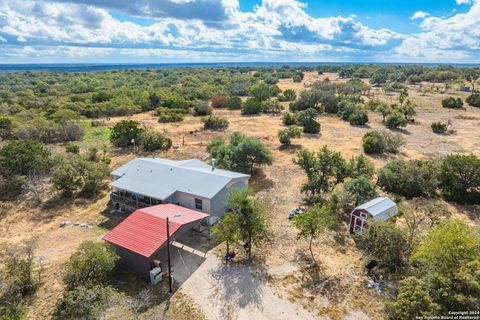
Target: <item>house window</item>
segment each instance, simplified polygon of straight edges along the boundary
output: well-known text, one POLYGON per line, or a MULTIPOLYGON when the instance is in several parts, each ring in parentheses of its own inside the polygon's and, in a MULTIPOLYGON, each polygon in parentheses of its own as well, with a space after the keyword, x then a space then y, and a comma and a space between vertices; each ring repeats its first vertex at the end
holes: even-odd
POLYGON ((199 199, 195 198, 195 208, 199 210, 203 210, 203 203, 201 199, 199 199))

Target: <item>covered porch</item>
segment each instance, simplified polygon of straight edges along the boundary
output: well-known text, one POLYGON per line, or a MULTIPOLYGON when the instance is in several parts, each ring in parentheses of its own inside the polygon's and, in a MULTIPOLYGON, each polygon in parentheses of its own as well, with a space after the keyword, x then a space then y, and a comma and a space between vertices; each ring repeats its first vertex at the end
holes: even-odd
POLYGON ((164 199, 159 199, 121 189, 119 188, 113 188, 113 190, 110 194, 111 205, 112 209, 126 213, 130 213, 135 211, 135 210, 152 206, 165 203, 170 203, 170 196, 164 199))

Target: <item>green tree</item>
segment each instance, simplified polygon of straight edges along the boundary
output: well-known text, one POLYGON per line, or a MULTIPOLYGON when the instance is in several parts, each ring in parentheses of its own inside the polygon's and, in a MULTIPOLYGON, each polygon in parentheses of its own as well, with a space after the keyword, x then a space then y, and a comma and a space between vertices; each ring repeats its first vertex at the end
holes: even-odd
POLYGON ((16 174, 20 175, 37 174, 48 171, 50 164, 50 151, 45 148, 41 143, 29 140, 16 140, 11 141, 0 149, 0 169, 5 175, 16 174))
POLYGON ((360 156, 352 157, 349 163, 350 176, 353 178, 363 175, 366 176, 370 178, 374 175, 375 171, 375 168, 373 162, 363 155, 358 155, 360 156))
POLYGON ((231 135, 228 143, 221 138, 215 138, 207 147, 207 152, 209 152, 211 156, 217 160, 218 165, 230 170, 248 173, 253 173, 255 165, 271 165, 274 159, 271 151, 258 139, 244 135, 238 132, 235 132, 231 135))
POLYGON ((80 246, 67 263, 65 269, 64 281, 67 286, 67 289, 70 290, 81 286, 90 287, 102 284, 105 282, 107 277, 114 268, 119 256, 110 249, 109 245, 103 242, 85 241, 80 246))
POLYGON ((312 244, 314 239, 316 239, 326 232, 326 230, 332 230, 337 226, 339 222, 337 216, 331 212, 330 208, 326 206, 317 204, 309 209, 305 212, 299 215, 292 220, 293 224, 299 231, 298 238, 304 238, 309 240, 309 250, 313 261, 316 265, 316 260, 312 248, 312 244))
POLYGON ((302 186, 302 191, 313 197, 318 196, 322 196, 323 194, 331 191, 335 185, 343 181, 349 174, 349 169, 348 165, 339 152, 333 152, 325 146, 318 152, 314 153, 306 150, 302 150, 297 153, 297 157, 294 161, 294 163, 301 167, 305 172, 307 174, 308 182, 302 186))
POLYGON ((417 248, 411 258, 412 261, 420 264, 425 270, 438 272, 441 274, 451 276, 462 265, 479 257, 480 255, 480 239, 476 233, 467 225, 463 221, 447 219, 443 221, 434 228, 430 230, 423 244, 417 248))
POLYGON ((441 310, 440 306, 434 302, 429 293, 428 285, 422 280, 412 276, 410 276, 400 281, 399 292, 396 297, 396 301, 392 303, 388 303, 387 305, 392 313, 392 316, 396 319, 415 319, 418 317, 427 317, 438 316, 441 310))
POLYGON ((274 96, 278 93, 278 86, 276 91, 275 87, 277 86, 272 86, 267 84, 263 82, 259 82, 251 87, 249 91, 250 96, 261 102, 266 100, 274 96))
POLYGON ((389 162, 382 168, 378 171, 378 185, 386 191, 398 194, 408 198, 421 197, 430 197, 436 195, 439 183, 438 178, 439 172, 438 165, 435 161, 425 160, 416 160, 405 162, 402 160, 394 160, 389 162))
POLYGON ((241 111, 242 114, 245 115, 259 114, 262 110, 262 105, 261 101, 255 98, 248 98, 243 105, 241 111))
POLYGON ((260 199, 254 196, 252 196, 249 189, 245 188, 245 189, 232 189, 227 199, 228 208, 236 215, 237 221, 239 238, 244 242, 247 253, 249 259, 251 259, 252 245, 254 243, 261 243, 267 236, 269 225, 269 220, 266 214, 266 207, 260 199))
POLYGON ((238 239, 238 219, 237 215, 233 212, 227 212, 212 228, 212 232, 217 236, 219 240, 226 243, 226 251, 228 252, 230 249, 230 244, 234 242, 238 239))
POLYGON ((115 146, 123 148, 128 146, 132 144, 132 140, 135 140, 135 143, 139 143, 141 134, 146 130, 141 128, 139 122, 132 120, 122 120, 114 125, 111 130, 110 140, 115 146))
POLYGON ((369 177, 364 175, 360 175, 350 180, 345 183, 345 191, 348 192, 353 199, 355 206, 373 199, 377 197, 376 186, 374 183, 372 183, 369 177))
POLYGON ((472 154, 470 155, 463 155, 458 154, 454 155, 449 155, 442 161, 440 169, 440 186, 443 195, 447 200, 451 200, 460 203, 480 204, 480 158, 472 154))

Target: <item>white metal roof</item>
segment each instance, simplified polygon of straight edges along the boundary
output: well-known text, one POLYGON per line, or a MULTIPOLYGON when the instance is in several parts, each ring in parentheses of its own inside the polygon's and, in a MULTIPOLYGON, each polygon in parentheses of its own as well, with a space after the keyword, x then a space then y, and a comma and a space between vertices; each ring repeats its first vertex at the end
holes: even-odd
POLYGON ((372 215, 374 219, 383 221, 387 220, 391 217, 396 215, 399 211, 395 202, 386 197, 378 197, 361 205, 356 207, 355 209, 361 209, 365 210, 372 215))
POLYGON ((212 170, 211 166, 199 160, 195 159, 177 161, 159 158, 137 158, 110 173, 118 178, 110 184, 114 187, 148 196, 158 199, 164 199, 177 191, 191 194, 210 199, 235 179, 249 178, 249 175, 218 169, 212 170))

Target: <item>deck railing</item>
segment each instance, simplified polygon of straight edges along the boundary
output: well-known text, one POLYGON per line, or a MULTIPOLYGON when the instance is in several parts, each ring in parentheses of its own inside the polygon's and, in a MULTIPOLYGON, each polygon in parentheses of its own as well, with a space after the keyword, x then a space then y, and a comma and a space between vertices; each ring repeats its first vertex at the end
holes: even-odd
POLYGON ((114 193, 110 193, 110 197, 112 201, 124 204, 124 205, 135 208, 143 208, 151 206, 151 204, 149 203, 145 203, 141 201, 135 199, 124 197, 120 195, 114 193))

